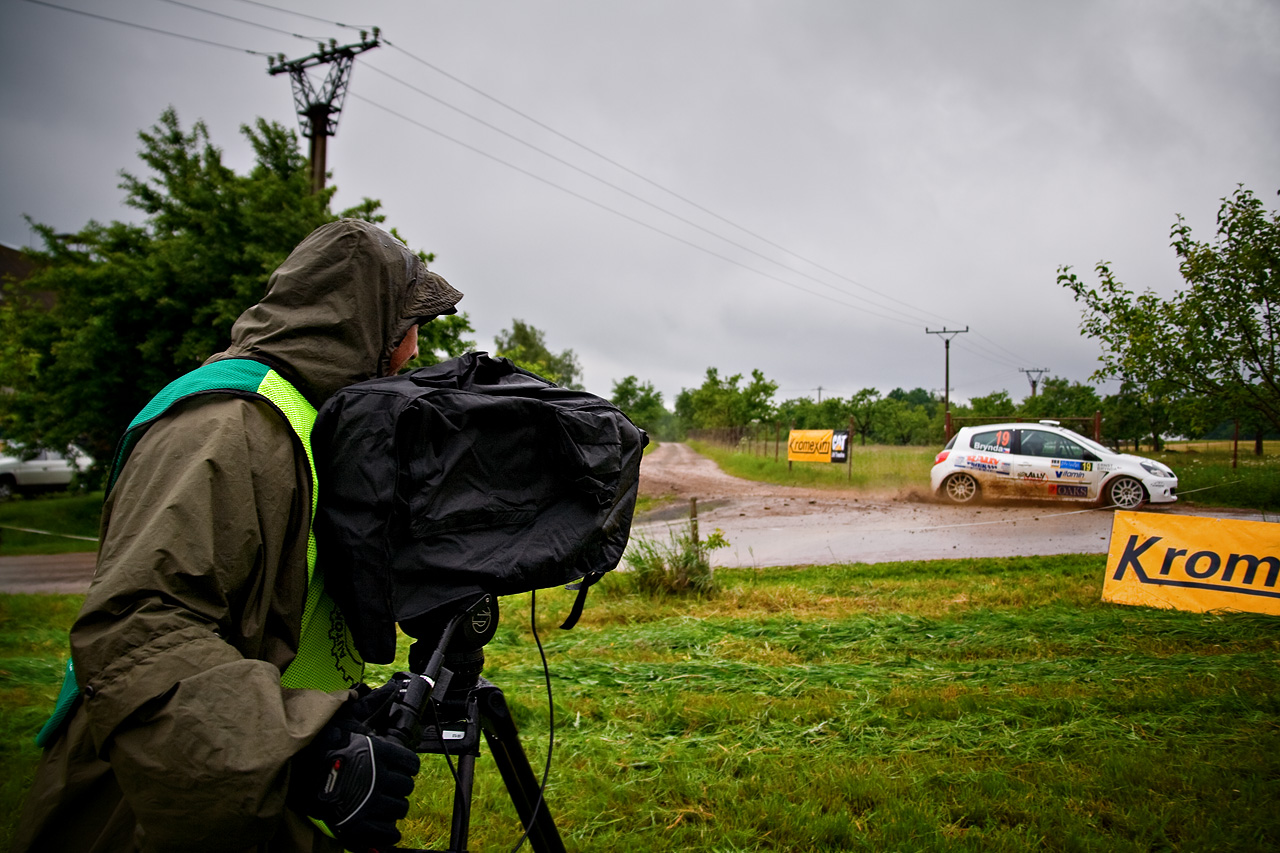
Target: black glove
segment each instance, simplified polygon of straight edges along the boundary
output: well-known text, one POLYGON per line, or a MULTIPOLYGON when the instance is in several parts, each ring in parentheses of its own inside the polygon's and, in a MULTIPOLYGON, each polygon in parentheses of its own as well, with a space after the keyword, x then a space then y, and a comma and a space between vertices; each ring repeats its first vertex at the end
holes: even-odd
POLYGON ((344 707, 307 748, 294 757, 290 799, 295 808, 325 824, 337 840, 349 849, 392 848, 402 837, 395 823, 408 813, 408 801, 420 763, 418 754, 396 742, 378 735, 353 717, 349 707, 344 707))
POLYGON ((362 683, 356 686, 357 698, 345 705, 342 712, 347 713, 357 721, 382 734, 386 733, 389 713, 397 696, 403 692, 407 684, 414 676, 407 672, 398 672, 384 685, 374 688, 362 683))

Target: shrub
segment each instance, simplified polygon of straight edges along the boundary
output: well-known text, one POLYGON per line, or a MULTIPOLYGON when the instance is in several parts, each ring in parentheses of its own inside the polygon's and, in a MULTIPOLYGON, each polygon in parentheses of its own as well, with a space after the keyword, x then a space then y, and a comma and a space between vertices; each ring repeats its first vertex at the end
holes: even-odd
POLYGON ((715 591, 714 573, 707 552, 730 545, 719 528, 704 539, 698 539, 690 523, 682 527, 670 529, 668 544, 640 536, 633 540, 625 556, 626 561, 633 571, 632 577, 637 591, 655 598, 670 595, 684 595, 711 596, 715 591))

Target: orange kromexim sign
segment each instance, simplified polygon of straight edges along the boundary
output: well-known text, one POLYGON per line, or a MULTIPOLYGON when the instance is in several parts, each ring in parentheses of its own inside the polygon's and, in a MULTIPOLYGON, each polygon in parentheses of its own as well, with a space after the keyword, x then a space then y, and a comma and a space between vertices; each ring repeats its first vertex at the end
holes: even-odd
POLYGON ((1102 600, 1115 603, 1170 608, 1196 612, 1231 610, 1280 615, 1280 524, 1241 520, 1117 511, 1114 517, 1102 600))

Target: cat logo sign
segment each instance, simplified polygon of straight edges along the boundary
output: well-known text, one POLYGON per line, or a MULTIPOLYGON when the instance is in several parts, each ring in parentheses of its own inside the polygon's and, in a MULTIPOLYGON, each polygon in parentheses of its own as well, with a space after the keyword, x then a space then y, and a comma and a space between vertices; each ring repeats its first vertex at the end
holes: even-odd
POLYGON ((1280 524, 1190 516, 1159 516, 1152 513, 1115 512, 1102 599, 1113 603, 1150 606, 1200 612, 1215 610, 1245 611, 1280 615, 1280 524))

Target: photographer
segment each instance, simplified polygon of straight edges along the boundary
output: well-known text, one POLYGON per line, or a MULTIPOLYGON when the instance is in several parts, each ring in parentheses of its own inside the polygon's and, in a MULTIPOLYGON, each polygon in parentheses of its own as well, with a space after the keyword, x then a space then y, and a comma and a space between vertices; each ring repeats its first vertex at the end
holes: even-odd
POLYGON ((334 851, 394 845, 419 761, 412 751, 369 732, 361 723, 362 667, 341 616, 314 570, 313 514, 316 490, 308 437, 316 408, 345 385, 394 373, 416 353, 418 324, 454 311, 460 294, 390 235, 363 221, 344 220, 322 226, 305 239, 272 275, 264 298, 235 321, 230 347, 161 392, 126 431, 114 461, 103 511, 98 565, 84 605, 70 633, 76 695, 64 719, 41 732, 45 751, 16 836, 14 850, 334 851))

